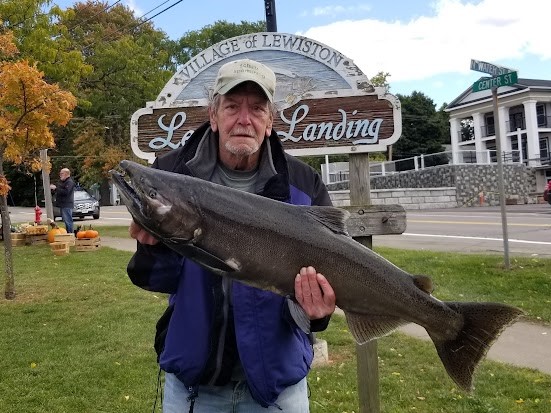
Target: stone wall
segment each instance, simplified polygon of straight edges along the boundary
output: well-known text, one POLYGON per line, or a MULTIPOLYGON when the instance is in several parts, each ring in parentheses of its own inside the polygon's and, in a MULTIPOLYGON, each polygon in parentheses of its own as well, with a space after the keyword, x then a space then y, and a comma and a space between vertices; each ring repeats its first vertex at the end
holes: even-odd
MULTIPOLYGON (((371 195, 373 204, 401 204, 407 209, 444 208, 463 206, 477 206, 484 205, 495 206, 499 205, 499 196, 497 176, 497 165, 443 165, 417 171, 408 171, 386 176, 376 176, 371 178, 371 195)), ((507 164, 503 166, 504 178, 504 188, 507 204, 525 204, 538 202, 538 196, 536 192, 536 175, 534 169, 518 164, 507 164)), ((332 197, 337 203, 346 201, 348 186, 347 182, 331 185, 327 185, 332 197)))

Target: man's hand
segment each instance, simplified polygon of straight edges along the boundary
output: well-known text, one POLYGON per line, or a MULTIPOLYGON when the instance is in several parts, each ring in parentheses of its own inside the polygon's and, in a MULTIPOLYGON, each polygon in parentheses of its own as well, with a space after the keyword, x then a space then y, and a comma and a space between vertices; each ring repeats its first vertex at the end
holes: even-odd
POLYGON ((295 298, 302 307, 311 320, 318 319, 331 315, 334 311, 336 302, 334 290, 325 277, 321 274, 316 272, 315 268, 310 266, 301 268, 300 272, 295 279, 295 298))
POLYGON ((132 221, 129 227, 129 235, 138 241, 142 244, 153 245, 157 244, 160 241, 150 234, 134 221, 132 221))

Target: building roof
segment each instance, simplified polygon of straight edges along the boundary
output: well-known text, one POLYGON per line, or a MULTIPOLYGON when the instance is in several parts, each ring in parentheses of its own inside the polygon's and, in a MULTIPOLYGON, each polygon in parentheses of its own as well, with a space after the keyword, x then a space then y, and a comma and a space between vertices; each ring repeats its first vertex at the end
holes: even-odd
MULTIPOLYGON (((501 96, 510 94, 514 92, 523 91, 549 90, 551 93, 551 80, 529 79, 519 78, 517 83, 509 87, 503 87, 498 90, 498 95, 501 96)), ((456 98, 445 108, 447 112, 465 105, 483 101, 491 98, 491 90, 487 90, 479 92, 472 92, 472 86, 469 86, 463 93, 456 98), (467 97, 471 97, 468 100, 467 97)), ((479 80, 487 78, 487 76, 483 76, 479 80)))

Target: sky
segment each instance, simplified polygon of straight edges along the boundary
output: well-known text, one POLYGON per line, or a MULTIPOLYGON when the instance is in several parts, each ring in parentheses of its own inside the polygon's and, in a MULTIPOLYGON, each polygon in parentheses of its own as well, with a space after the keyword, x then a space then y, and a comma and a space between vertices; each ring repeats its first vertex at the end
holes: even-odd
MULTIPOLYGON (((433 100, 437 109, 444 103, 450 103, 484 74, 470 70, 470 59, 480 60, 517 70, 519 78, 551 80, 551 46, 546 29, 550 23, 551 2, 546 0, 292 0, 275 0, 277 31, 302 35, 332 47, 354 61, 364 74, 371 77, 381 71, 389 73, 390 93, 408 95, 415 91, 421 92, 433 100)), ((149 18, 171 5, 176 5, 151 20, 156 28, 162 30, 172 39, 177 39, 189 31, 198 30, 218 20, 233 22, 265 20, 264 0, 200 0, 118 0, 133 10, 137 17, 149 18)), ((75 2, 68 0, 52 1, 65 9, 75 2)), ((110 5, 117 0, 102 0, 110 5)))

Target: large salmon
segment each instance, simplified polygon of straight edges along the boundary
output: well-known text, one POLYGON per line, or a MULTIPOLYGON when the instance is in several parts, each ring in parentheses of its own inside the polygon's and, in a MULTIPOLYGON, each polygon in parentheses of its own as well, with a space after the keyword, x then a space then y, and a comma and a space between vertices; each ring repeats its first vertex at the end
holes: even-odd
POLYGON ((312 265, 327 278, 335 291, 337 304, 344 312, 351 332, 357 342, 361 344, 390 333, 400 326, 412 322, 424 327, 430 336, 449 375, 462 389, 471 390, 474 370, 501 332, 522 313, 519 309, 499 303, 442 302, 431 295, 430 279, 425 276, 412 276, 348 236, 345 227, 348 212, 334 207, 296 206, 236 190, 195 178, 151 168, 129 161, 122 161, 120 166, 132 183, 130 187, 121 174, 113 171, 112 177, 127 208, 136 222, 172 249, 217 273, 258 288, 275 292, 284 296, 293 295, 295 274, 302 267, 312 265))

